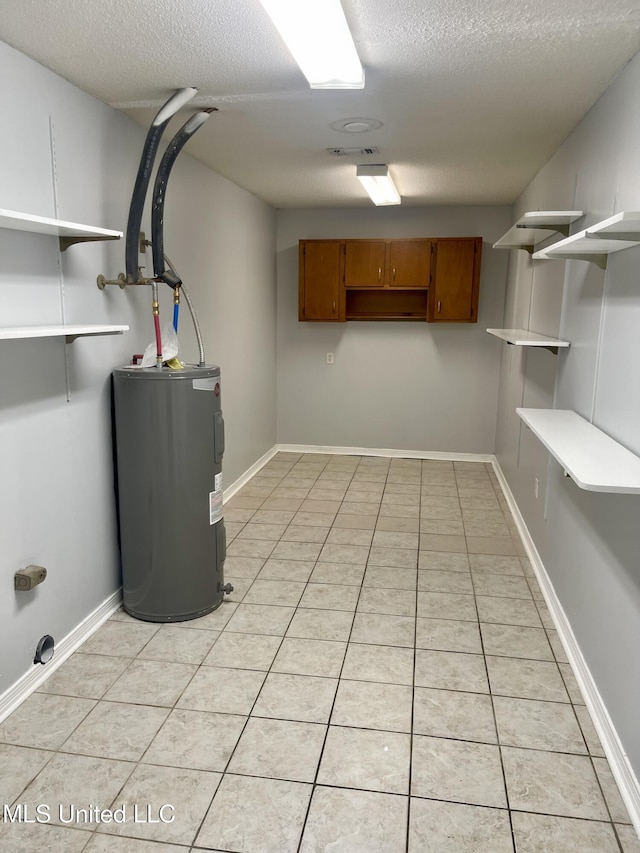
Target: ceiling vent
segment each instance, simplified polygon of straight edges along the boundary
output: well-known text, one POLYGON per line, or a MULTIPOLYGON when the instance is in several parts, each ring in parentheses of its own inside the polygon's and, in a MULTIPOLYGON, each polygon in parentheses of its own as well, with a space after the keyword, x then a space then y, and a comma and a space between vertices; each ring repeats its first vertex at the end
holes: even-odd
POLYGON ((350 147, 346 148, 327 148, 328 153, 334 156, 366 156, 380 153, 378 147, 367 147, 363 148, 359 147, 350 147))

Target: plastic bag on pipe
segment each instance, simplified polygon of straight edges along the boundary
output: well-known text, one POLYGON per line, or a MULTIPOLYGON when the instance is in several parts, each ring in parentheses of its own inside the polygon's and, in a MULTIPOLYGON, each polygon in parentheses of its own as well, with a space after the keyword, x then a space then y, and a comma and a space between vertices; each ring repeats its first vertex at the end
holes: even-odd
MULTIPOLYGON (((161 329, 162 343, 162 357, 164 363, 177 356, 179 351, 178 337, 172 323, 168 323, 161 329)), ((156 343, 155 339, 146 347, 141 364, 141 368, 152 367, 156 365, 156 343)))

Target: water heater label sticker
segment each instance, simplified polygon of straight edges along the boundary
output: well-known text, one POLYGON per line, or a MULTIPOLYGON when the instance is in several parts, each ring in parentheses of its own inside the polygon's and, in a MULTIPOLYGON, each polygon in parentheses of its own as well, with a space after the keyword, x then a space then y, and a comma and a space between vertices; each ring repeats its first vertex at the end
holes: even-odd
POLYGON ((217 489, 209 494, 209 503, 210 525, 213 525, 223 518, 223 510, 222 489, 217 489))
POLYGON ((222 473, 219 473, 215 475, 214 482, 214 487, 216 491, 216 492, 222 489, 222 473))

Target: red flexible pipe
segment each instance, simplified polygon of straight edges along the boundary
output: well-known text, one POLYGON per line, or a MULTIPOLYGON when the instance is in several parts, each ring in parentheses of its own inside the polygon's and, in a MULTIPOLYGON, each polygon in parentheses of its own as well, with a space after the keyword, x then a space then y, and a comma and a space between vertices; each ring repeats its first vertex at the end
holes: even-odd
POLYGON ((156 343, 157 357, 157 361, 160 365, 162 361, 162 345, 161 336, 159 314, 154 314, 154 323, 156 343))

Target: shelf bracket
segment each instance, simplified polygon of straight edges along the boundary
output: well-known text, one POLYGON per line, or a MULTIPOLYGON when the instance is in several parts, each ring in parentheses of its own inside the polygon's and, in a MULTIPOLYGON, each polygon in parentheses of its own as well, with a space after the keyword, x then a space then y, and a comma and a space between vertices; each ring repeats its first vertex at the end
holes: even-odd
POLYGON ((65 251, 69 246, 78 243, 102 241, 120 239, 116 236, 59 236, 59 246, 61 252, 65 251))
POLYGON ((515 228, 542 230, 547 230, 560 233, 565 237, 569 237, 569 231, 570 223, 562 223, 552 224, 538 223, 534 224, 524 223, 517 223, 515 228))
MULTIPOLYGON (((557 356, 559 349, 557 346, 549 345, 545 346, 539 345, 534 346, 526 346, 525 349, 545 349, 557 356)), ((508 346, 517 346, 511 341, 506 341, 508 346)))
MULTIPOLYGON (((526 223, 517 223, 515 227, 518 229, 524 229, 547 230, 551 232, 556 232, 565 237, 569 237, 569 231, 570 223, 562 224, 551 224, 537 223, 533 225, 526 223)), ((538 244, 529 244, 525 245, 520 245, 513 247, 525 250, 531 255, 535 250, 535 246, 538 244)))
POLYGON ((603 270, 606 270, 607 266, 607 255, 603 254, 579 253, 580 252, 573 253, 563 252, 563 254, 548 258, 551 260, 557 259, 564 260, 582 260, 593 263, 603 270))
MULTIPOLYGON (((91 336, 90 333, 80 331, 75 333, 64 335, 66 345, 74 342, 77 338, 91 336)), ((98 333, 102 336, 114 335, 118 335, 122 334, 122 330, 118 329, 111 329, 109 330, 103 330, 98 333)))

